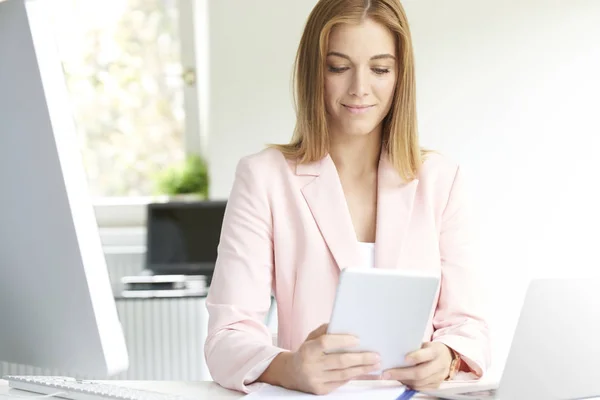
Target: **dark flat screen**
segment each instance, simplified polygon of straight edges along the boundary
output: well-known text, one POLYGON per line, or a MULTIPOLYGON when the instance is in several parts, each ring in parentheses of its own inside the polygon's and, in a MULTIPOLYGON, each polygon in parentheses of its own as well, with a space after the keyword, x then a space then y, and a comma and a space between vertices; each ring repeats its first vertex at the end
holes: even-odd
POLYGON ((154 204, 148 205, 147 268, 157 274, 197 274, 212 275, 217 255, 217 251, 226 202, 192 202, 154 204))

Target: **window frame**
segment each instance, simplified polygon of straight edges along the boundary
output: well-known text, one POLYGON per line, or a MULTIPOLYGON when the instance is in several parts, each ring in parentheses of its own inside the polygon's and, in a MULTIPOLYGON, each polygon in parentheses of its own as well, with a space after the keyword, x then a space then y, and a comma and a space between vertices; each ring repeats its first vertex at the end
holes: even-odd
MULTIPOLYGON (((202 74, 198 74, 198 60, 207 60, 207 17, 208 5, 207 0, 177 0, 179 13, 179 29, 181 48, 181 59, 184 83, 184 103, 185 123, 183 143, 185 153, 205 156, 206 142, 206 95, 201 97, 199 87, 207 88, 207 79, 198 79, 207 75, 204 71, 209 63, 203 62, 202 74), (187 72, 189 79, 184 79, 187 72)), ((93 197, 92 202, 98 225, 103 239, 103 243, 113 245, 139 245, 140 229, 145 230, 147 205, 157 199, 151 196, 112 197, 93 197), (118 232, 122 232, 124 237, 120 238, 118 232)))

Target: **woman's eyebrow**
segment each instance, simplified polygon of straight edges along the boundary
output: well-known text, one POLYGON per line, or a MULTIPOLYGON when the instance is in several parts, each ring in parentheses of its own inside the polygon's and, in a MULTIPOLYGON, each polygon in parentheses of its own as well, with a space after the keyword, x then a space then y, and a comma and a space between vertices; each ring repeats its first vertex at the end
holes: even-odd
POLYGON ((393 55, 389 54, 378 54, 380 55, 376 55, 372 57, 371 56, 371 60, 382 59, 391 59, 395 60, 395 57, 393 55))
MULTIPOLYGON (((393 55, 389 54, 385 53, 387 54, 379 54, 372 57, 371 56, 371 60, 386 59, 394 59, 395 61, 395 57, 393 55)), ((330 56, 335 56, 346 59, 351 62, 351 60, 349 56, 339 52, 333 51, 332 51, 327 54, 328 58, 330 56)))

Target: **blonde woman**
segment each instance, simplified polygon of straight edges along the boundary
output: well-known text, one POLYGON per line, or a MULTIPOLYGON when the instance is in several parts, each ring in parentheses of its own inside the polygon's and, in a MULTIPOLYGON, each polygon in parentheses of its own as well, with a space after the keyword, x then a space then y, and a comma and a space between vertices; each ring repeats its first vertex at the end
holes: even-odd
MULTIPOLYGON (((210 320, 205 350, 208 367, 215 381, 226 388, 249 392, 262 382, 320 395, 378 369, 378 354, 324 354, 327 349, 351 346, 355 338, 326 333, 340 271, 347 267, 419 269, 440 273, 441 285, 422 348, 409 355, 412 366, 383 372, 382 379, 397 380, 415 389, 435 388, 461 370, 480 378, 491 361, 488 328, 480 308, 476 274, 478 266, 473 263, 462 174, 458 165, 438 154, 424 152, 418 145, 414 61, 409 25, 399 0, 320 0, 309 16, 297 54, 295 75, 297 112, 297 123, 292 143, 274 146, 240 160, 224 220, 216 267, 207 301, 210 320), (278 305, 278 343, 273 345, 271 333, 263 323, 273 291, 278 305)), ((389 303, 389 312, 392 319, 395 305, 389 303)))

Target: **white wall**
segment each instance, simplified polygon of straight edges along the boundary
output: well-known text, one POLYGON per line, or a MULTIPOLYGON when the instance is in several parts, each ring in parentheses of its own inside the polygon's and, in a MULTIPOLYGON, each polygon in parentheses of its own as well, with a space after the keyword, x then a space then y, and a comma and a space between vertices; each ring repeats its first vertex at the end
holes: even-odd
MULTIPOLYGON (((600 1, 594 0, 411 0, 403 2, 409 15, 416 48, 420 126, 423 145, 441 150, 462 163, 469 177, 480 217, 482 263, 492 284, 495 373, 501 372, 528 278, 535 276, 574 273, 596 274, 600 267, 596 251, 600 243, 600 180, 597 175, 600 169, 600 1)), ((210 2, 210 75, 209 152, 212 174, 212 196, 226 197, 232 184, 235 166, 241 156, 261 149, 267 142, 286 142, 291 135, 294 121, 290 90, 291 67, 301 29, 315 0, 264 0, 258 1, 221 0, 210 2)))
POLYGON ((304 24, 316 0, 255 0, 251 1, 229 0, 209 0, 209 49, 210 79, 208 135, 208 155, 211 171, 211 198, 226 198, 230 191, 236 164, 240 157, 261 150, 269 143, 290 141, 294 125, 294 114, 291 84, 294 59, 304 24))
POLYGON ((460 161, 469 174, 475 203, 479 206, 482 258, 489 282, 494 284, 493 297, 496 373, 503 366, 528 277, 574 273, 596 273, 600 266, 596 252, 600 238, 600 186, 597 174, 600 170, 600 45, 600 2, 593 0, 558 1, 522 0, 454 0, 450 2, 421 0, 405 4, 412 22, 418 65, 420 125, 424 145, 442 150, 460 161))

